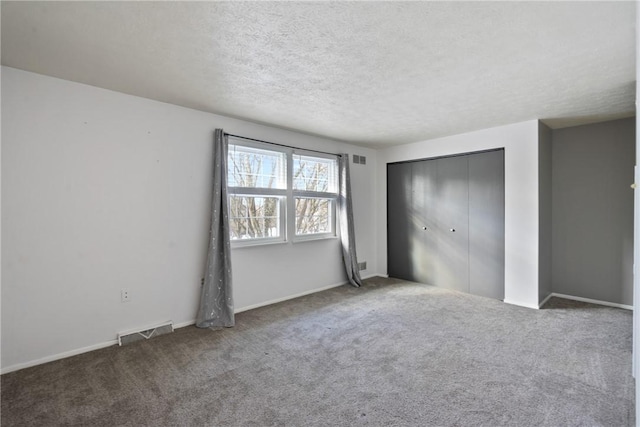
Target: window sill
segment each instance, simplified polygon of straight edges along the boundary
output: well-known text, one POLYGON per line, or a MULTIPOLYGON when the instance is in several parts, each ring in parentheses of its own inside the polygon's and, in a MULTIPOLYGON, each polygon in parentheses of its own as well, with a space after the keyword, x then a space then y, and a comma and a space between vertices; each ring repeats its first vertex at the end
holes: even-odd
POLYGON ((249 242, 237 243, 231 242, 231 249, 233 250, 237 249, 252 248, 269 246, 274 245, 285 245, 290 243, 296 245, 296 244, 312 242, 324 241, 333 240, 337 240, 340 238, 338 236, 330 235, 331 236, 313 237, 306 237, 302 238, 298 237, 288 241, 283 241, 249 242))
POLYGON ((284 240, 272 240, 270 241, 247 241, 231 242, 231 249, 237 249, 257 247, 276 245, 281 245, 289 243, 284 240))
POLYGON ((320 236, 308 237, 309 236, 301 237, 295 237, 292 241, 293 245, 294 244, 319 241, 334 240, 338 239, 338 236, 332 235, 322 235, 324 236, 320 236))

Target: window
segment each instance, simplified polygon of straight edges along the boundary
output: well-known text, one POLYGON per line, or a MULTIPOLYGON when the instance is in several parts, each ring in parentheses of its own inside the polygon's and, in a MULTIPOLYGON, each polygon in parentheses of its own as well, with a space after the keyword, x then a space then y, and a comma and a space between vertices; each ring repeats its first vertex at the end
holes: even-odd
POLYGON ((236 145, 229 145, 229 162, 228 186, 233 187, 256 188, 268 188, 287 189, 286 176, 286 154, 282 152, 277 152, 236 145))
POLYGON ((229 220, 231 241, 260 241, 265 243, 279 241, 283 241, 285 236, 285 201, 287 194, 287 154, 283 152, 262 149, 251 146, 235 145, 230 144, 228 153, 229 220))
POLYGON ((289 240, 307 240, 336 236, 335 216, 337 193, 337 157, 329 155, 310 155, 302 151, 270 146, 265 144, 249 143, 242 140, 234 140, 229 144, 228 163, 228 177, 230 216, 230 236, 234 245, 251 245, 261 243, 283 242, 289 240))
POLYGON ((336 159, 324 158, 293 154, 293 192, 295 199, 295 235, 299 237, 319 235, 334 234, 335 226, 334 221, 335 203, 337 192, 337 170, 336 159))
POLYGON ((280 199, 277 197, 261 197, 251 196, 233 195, 229 197, 230 212, 231 234, 231 240, 250 239, 278 238, 281 234, 281 227, 280 220, 282 216, 280 213, 280 199))
POLYGON ((310 235, 327 233, 331 233, 332 229, 331 213, 332 205, 332 199, 310 198, 298 197, 295 199, 296 225, 296 235, 310 235))

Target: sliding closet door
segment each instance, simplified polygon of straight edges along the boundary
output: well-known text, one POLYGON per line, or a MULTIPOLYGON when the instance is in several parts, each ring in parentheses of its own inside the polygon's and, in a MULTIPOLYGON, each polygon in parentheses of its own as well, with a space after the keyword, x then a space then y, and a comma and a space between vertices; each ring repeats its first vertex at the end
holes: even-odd
POLYGON ((410 215, 413 226, 412 243, 412 251, 409 255, 411 264, 413 268, 413 280, 422 283, 436 285, 436 267, 438 263, 437 236, 437 198, 438 194, 437 183, 437 160, 412 162, 412 208, 410 215))
POLYGON ((459 156, 388 165, 388 272, 390 276, 497 299, 504 299, 504 150, 474 153, 459 156))
POLYGON ((470 293, 477 295, 504 300, 504 150, 474 154, 469 156, 469 263, 470 293))
POLYGON ((412 172, 411 163, 401 163, 397 164, 389 164, 387 168, 387 236, 388 262, 388 276, 409 280, 414 280, 412 263, 410 255, 413 250, 411 243, 414 237, 414 228, 411 217, 412 205, 412 172))
POLYGON ((441 287, 469 293, 469 270, 468 266, 469 246, 469 217, 468 206, 469 194, 468 171, 468 155, 437 159, 437 184, 438 252, 438 259, 436 284, 441 287))

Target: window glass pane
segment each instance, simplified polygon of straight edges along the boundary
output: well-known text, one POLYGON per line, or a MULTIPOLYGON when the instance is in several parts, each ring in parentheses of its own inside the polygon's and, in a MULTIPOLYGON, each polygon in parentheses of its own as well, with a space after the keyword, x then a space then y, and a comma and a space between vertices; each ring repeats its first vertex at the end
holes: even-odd
POLYGON ((295 204, 296 216, 296 235, 300 235, 324 233, 328 233, 332 232, 332 199, 308 198, 296 198, 295 204))
POLYGON ((293 155, 293 188, 296 190, 326 192, 336 192, 336 160, 323 158, 298 155, 293 155))
POLYGON ((280 227, 280 197, 267 197, 245 196, 232 195, 229 197, 230 207, 230 232, 231 240, 270 238, 281 236, 280 227))
POLYGON ((260 149, 230 144, 228 156, 228 186, 233 187, 246 187, 265 188, 286 189, 286 154, 281 152, 260 149))

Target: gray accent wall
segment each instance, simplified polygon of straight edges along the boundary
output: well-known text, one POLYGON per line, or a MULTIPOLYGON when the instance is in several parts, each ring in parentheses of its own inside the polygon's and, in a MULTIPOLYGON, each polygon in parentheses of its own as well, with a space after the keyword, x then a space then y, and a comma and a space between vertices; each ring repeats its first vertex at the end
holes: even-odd
POLYGON ((550 128, 540 122, 538 123, 539 153, 538 159, 539 175, 539 259, 539 303, 552 293, 552 190, 552 133, 550 128))
POLYGON ((556 293, 628 305, 633 305, 633 192, 630 186, 634 180, 635 148, 635 117, 619 120, 555 130, 552 131, 552 290, 556 293))

